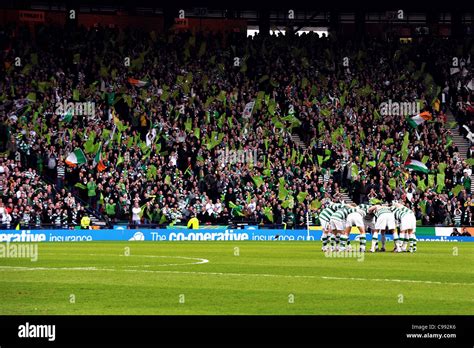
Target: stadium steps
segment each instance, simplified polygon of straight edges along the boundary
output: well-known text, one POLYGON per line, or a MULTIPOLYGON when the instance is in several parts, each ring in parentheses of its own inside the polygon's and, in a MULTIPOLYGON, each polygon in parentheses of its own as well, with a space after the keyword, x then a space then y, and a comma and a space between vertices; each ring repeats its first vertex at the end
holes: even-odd
POLYGON ((340 196, 342 200, 346 203, 354 203, 350 197, 347 192, 340 192, 340 196))
POLYGON ((97 218, 96 216, 92 215, 91 217, 90 215, 91 221, 91 225, 95 226, 99 226, 103 227, 107 225, 105 221, 97 218))
MULTIPOLYGON (((468 150, 470 146, 469 141, 466 139, 461 135, 459 135, 458 127, 457 123, 453 128, 448 128, 453 132, 452 136, 454 144, 456 145, 459 151, 460 156, 462 160, 466 160, 467 159, 466 155, 468 150)), ((456 120, 450 110, 448 110, 447 113, 447 118, 448 124, 455 124, 453 123, 457 121, 456 120)), ((474 175, 471 175, 471 192, 474 192, 474 175)))
POLYGON ((304 150, 308 149, 307 148, 307 145, 300 139, 299 135, 295 134, 291 134, 291 138, 294 143, 300 148, 304 150))

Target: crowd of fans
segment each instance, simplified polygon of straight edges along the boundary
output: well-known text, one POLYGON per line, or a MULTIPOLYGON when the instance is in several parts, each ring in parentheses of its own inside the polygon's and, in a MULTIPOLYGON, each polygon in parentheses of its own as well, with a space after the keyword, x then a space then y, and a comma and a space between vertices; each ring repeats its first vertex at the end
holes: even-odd
MULTIPOLYGON (((455 88, 441 89, 445 95, 444 102, 435 80, 453 84, 448 68, 439 70, 448 54, 449 40, 428 39, 412 44, 372 40, 358 44, 310 34, 299 37, 247 37, 241 34, 195 34, 185 33, 162 35, 138 31, 97 28, 71 32, 44 25, 34 36, 26 29, 15 32, 3 27, 6 45, 2 53, 0 90, 7 131, 5 148, 7 155, 0 164, 1 217, 4 224, 76 226, 88 207, 111 222, 128 221, 134 224, 179 224, 196 215, 200 221, 226 225, 232 219, 305 228, 308 214, 312 223, 319 224, 318 215, 326 201, 341 199, 341 192, 348 192, 356 203, 399 200, 408 204, 425 225, 472 225, 474 220, 470 180, 473 165, 461 158, 446 126, 446 111, 459 100, 470 101, 470 95, 455 88), (387 101, 416 102, 434 118, 412 129, 408 126, 404 115, 381 115, 380 104, 387 101), (57 110, 65 102, 94 102, 94 113, 79 115, 57 110), (430 172, 424 173, 404 168, 405 159, 423 160, 430 172), (70 166, 65 159, 76 149, 83 149, 87 163, 70 166), (23 65, 19 68, 13 64, 15 57, 22 57, 23 65), (292 134, 298 134, 304 146, 293 140, 292 134), (255 103, 251 113, 246 111, 251 102, 255 103), (436 173, 444 173, 444 179, 438 180, 436 173), (349 56, 350 66, 341 64, 349 56)), ((473 76, 469 69, 464 81, 473 76)))

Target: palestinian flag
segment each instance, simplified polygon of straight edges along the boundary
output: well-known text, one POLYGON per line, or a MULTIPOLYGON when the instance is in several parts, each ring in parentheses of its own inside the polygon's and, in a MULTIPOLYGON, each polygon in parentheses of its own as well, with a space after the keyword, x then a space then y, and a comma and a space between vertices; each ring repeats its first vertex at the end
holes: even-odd
POLYGON ((419 171, 424 173, 428 173, 429 171, 427 167, 424 163, 421 162, 416 160, 410 159, 405 162, 405 167, 411 169, 415 171, 419 171))
POLYGON ((411 127, 415 128, 419 125, 428 120, 430 120, 432 119, 432 115, 427 111, 425 111, 408 119, 408 123, 411 127))
POLYGON ((97 166, 98 171, 101 172, 106 169, 106 167, 103 162, 102 157, 102 144, 100 144, 99 148, 94 158, 93 164, 95 165, 93 166, 97 166))
POLYGON ((150 83, 146 81, 139 80, 137 79, 129 78, 128 81, 130 84, 136 87, 145 87, 149 85, 150 83))
POLYGON ((67 165, 74 167, 78 165, 83 164, 87 162, 86 157, 82 150, 78 148, 75 149, 75 150, 68 155, 65 161, 67 165))

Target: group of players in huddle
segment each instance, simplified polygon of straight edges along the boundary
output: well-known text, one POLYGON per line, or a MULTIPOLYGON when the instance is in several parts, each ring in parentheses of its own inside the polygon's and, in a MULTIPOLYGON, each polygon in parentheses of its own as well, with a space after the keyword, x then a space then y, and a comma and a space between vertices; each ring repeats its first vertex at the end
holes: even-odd
POLYGON ((402 204, 394 201, 391 205, 348 204, 344 203, 329 203, 321 212, 319 216, 323 232, 322 237, 322 249, 324 252, 331 251, 344 251, 352 249, 349 238, 352 227, 356 226, 359 231, 359 252, 366 252, 366 232, 372 232, 372 243, 369 252, 385 251, 386 237, 386 233, 392 234, 394 242, 394 252, 416 252, 416 218, 414 212, 402 204), (381 234, 381 248, 379 248, 379 243, 378 238, 381 234))

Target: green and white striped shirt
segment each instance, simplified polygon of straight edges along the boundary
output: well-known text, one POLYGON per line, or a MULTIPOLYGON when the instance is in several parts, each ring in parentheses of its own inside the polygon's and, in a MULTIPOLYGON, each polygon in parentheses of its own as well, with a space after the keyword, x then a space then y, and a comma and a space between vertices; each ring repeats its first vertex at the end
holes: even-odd
POLYGON ((323 209, 319 216, 319 218, 320 220, 328 222, 333 214, 339 209, 343 207, 345 205, 338 203, 331 203, 327 208, 323 209))
POLYGON ((381 208, 377 210, 376 210, 374 214, 377 219, 382 215, 387 213, 391 214, 393 212, 387 207, 383 207, 381 208))
POLYGON ((371 205, 367 204, 361 204, 357 206, 359 207, 358 208, 364 212, 365 214, 364 216, 368 214, 368 210, 370 209, 371 205))
POLYGON ((400 221, 402 218, 408 214, 413 213, 409 208, 405 207, 399 207, 391 206, 390 209, 394 214, 395 218, 400 221))
POLYGON ((350 214, 358 211, 357 208, 348 207, 344 207, 340 209, 331 216, 331 220, 332 219, 339 221, 344 221, 346 220, 348 215, 350 214))

